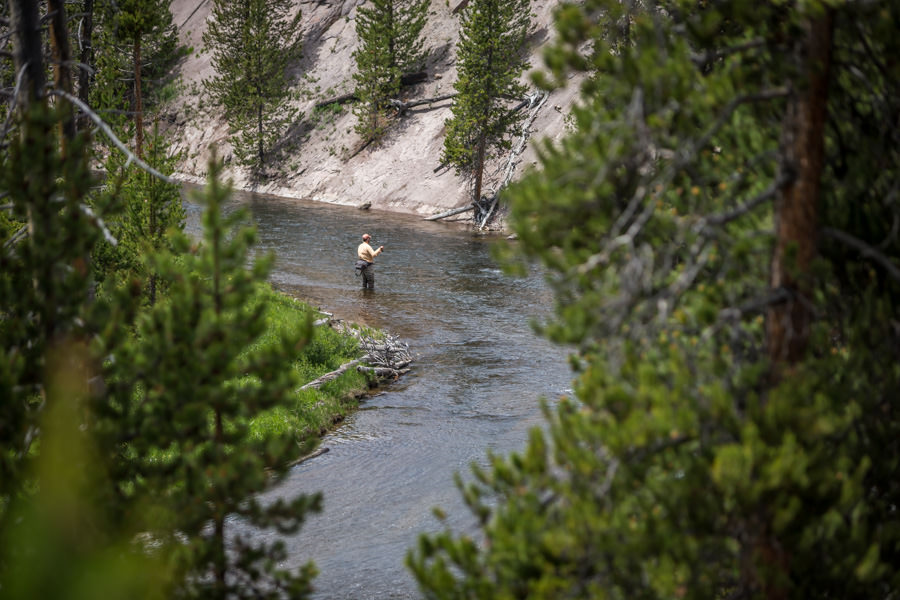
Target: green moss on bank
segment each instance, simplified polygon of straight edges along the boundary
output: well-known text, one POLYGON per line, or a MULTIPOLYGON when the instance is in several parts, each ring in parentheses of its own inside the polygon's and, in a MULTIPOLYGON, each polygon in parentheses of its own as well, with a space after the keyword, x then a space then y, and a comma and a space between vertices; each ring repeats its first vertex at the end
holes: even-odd
MULTIPOLYGON (((323 433, 357 406, 357 400, 368 388, 367 377, 351 368, 339 377, 317 389, 299 390, 303 385, 338 368, 343 364, 360 356, 359 345, 356 339, 326 326, 315 327, 310 341, 299 350, 292 366, 298 379, 298 390, 287 405, 279 406, 256 416, 249 422, 252 439, 260 441, 272 435, 294 434, 299 441, 323 433)), ((306 327, 321 316, 315 309, 266 285, 259 287, 256 300, 266 304, 267 331, 256 343, 263 346, 277 343, 283 333, 306 327)))

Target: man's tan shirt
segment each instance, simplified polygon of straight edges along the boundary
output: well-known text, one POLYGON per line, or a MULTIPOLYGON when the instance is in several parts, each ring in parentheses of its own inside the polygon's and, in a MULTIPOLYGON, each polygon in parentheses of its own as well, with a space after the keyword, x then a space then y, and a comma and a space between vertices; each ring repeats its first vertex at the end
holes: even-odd
POLYGON ((374 250, 368 242, 364 242, 359 245, 358 250, 358 257, 360 260, 364 260, 370 263, 374 262, 374 257, 380 254, 381 250, 374 250))

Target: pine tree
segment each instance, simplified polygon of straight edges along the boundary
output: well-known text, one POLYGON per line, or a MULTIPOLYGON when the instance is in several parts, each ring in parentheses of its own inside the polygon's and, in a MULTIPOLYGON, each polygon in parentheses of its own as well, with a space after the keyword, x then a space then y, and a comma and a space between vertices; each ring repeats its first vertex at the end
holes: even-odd
POLYGON ((87 265, 84 259, 99 233, 81 203, 92 180, 84 155, 85 139, 73 140, 65 159, 61 154, 57 130, 66 113, 52 109, 47 101, 36 5, 25 1, 11 3, 16 72, 21 73, 15 114, 10 115, 14 128, 5 133, 0 171, 0 193, 4 198, 7 226, 0 251, 0 397, 0 446, 0 543, 5 534, 5 511, 10 500, 28 491, 26 468, 32 457, 32 446, 39 437, 39 421, 50 375, 46 368, 47 356, 58 347, 85 335, 83 304, 87 296, 87 265))
POLYGON ((460 38, 457 46, 458 78, 454 86, 458 93, 452 109, 452 116, 446 123, 447 131, 441 161, 454 165, 457 171, 474 177, 473 202, 480 202, 485 161, 490 158, 493 152, 510 149, 509 135, 514 133, 523 115, 508 108, 509 99, 520 99, 526 90, 518 80, 528 65, 524 55, 524 46, 531 19, 529 0, 472 0, 462 12, 460 38))
POLYGON ((173 233, 174 254, 152 256, 150 269, 166 281, 167 294, 137 320, 135 342, 123 346, 108 363, 107 377, 113 397, 98 428, 105 432, 104 443, 125 494, 144 501, 158 518, 150 531, 173 562, 178 589, 172 592, 181 597, 236 598, 305 597, 314 570, 311 564, 292 574, 277 567, 285 557, 283 545, 232 534, 227 520, 237 517, 245 525, 290 534, 296 532, 308 512, 320 508, 320 494, 263 504, 256 496, 277 480, 300 450, 292 434, 256 442, 248 436, 249 420, 262 411, 284 404, 299 386, 291 364, 311 333, 311 324, 270 346, 258 343, 266 322, 266 306, 256 298, 256 289, 266 278, 272 257, 256 256, 248 270, 253 230, 236 228, 247 216, 240 210, 224 218, 221 209, 231 191, 217 181, 222 166, 212 161, 205 194, 204 235, 199 247, 183 233, 173 233), (116 439, 128 439, 128 453, 115 453, 116 439))
MULTIPOLYGON (((125 162, 120 154, 110 154, 105 163, 106 172, 110 173, 104 191, 109 203, 121 204, 122 212, 109 220, 109 226, 117 244, 104 243, 98 248, 99 262, 96 266, 100 280, 108 279, 106 286, 111 287, 126 279, 137 278, 146 283, 144 295, 151 305, 155 302, 159 278, 156 273, 147 270, 150 266, 142 257, 172 249, 169 236, 170 230, 184 231, 185 214, 179 185, 162 181, 136 166, 125 167, 125 162)), ((146 163, 164 175, 171 175, 179 156, 167 154, 167 145, 156 124, 147 142, 146 163)))
MULTIPOLYGON (((232 229, 240 215, 222 221, 220 204, 227 192, 214 182, 210 184, 205 243, 197 248, 181 233, 172 244, 176 254, 151 251, 144 257, 171 287, 168 298, 138 313, 139 277, 90 301, 88 256, 102 234, 112 240, 101 219, 103 201, 88 205, 88 191, 93 185, 85 138, 61 139, 56 130, 72 113, 48 107, 36 3, 17 0, 13 11, 18 71, 22 74, 14 126, 1 148, 0 191, 8 203, 0 256, 0 445, 0 575, 4 597, 20 598, 65 596, 123 598, 189 596, 224 597, 301 597, 308 592, 312 566, 290 575, 276 568, 285 553, 279 545, 230 537, 226 553, 225 515, 238 515, 249 525, 291 533, 321 500, 315 496, 265 505, 249 496, 268 486, 300 449, 293 438, 247 440, 247 420, 260 410, 283 402, 298 387, 289 364, 311 332, 310 324, 275 343, 258 343, 267 315, 255 292, 272 260, 260 256, 248 272, 250 232, 232 229), (141 543, 153 541, 153 553, 141 543)), ((156 189, 144 185, 149 203, 138 208, 164 217, 176 212, 169 188, 156 189)), ((143 213, 137 221, 153 221, 143 213)))
POLYGON ((212 55, 212 62, 216 75, 203 83, 205 88, 223 109, 232 136, 231 141, 237 159, 257 175, 265 169, 275 143, 282 138, 297 112, 291 103, 288 69, 301 57, 300 12, 289 18, 292 4, 289 0, 215 0, 207 30, 202 34, 205 47, 212 55))
POLYGON ((900 219, 895 198, 900 129, 890 116, 898 113, 898 40, 887 25, 899 17, 897 4, 868 7, 853 3, 767 5, 739 0, 701 7, 691 2, 639 7, 601 0, 565 7, 558 15, 559 41, 548 55, 555 82, 563 82, 570 67, 590 70, 568 139, 543 148, 541 171, 531 173, 513 192, 511 220, 526 256, 546 264, 557 299, 556 318, 544 328, 548 336, 577 345, 575 397, 547 410, 549 428, 533 431, 524 453, 496 458, 462 490, 484 533, 484 541, 448 532, 424 537, 408 560, 427 597, 782 598, 890 598, 900 591, 896 471, 900 465, 900 417, 898 411, 900 336, 889 324, 900 296, 900 244, 890 225, 900 219))
MULTIPOLYGON (((145 36, 151 36, 159 39, 174 38, 174 27, 168 5, 154 0, 119 0, 107 6, 107 26, 114 39, 127 41, 131 44, 132 72, 134 77, 133 94, 133 109, 135 129, 135 152, 139 157, 143 157, 144 118, 144 92, 142 88, 142 75, 143 67, 142 49, 145 36)), ((118 81, 118 73, 114 77, 118 81)))
POLYGON ((360 6, 357 10, 356 31, 360 46, 353 53, 357 70, 353 77, 356 82, 356 94, 360 102, 355 110, 358 120, 355 131, 368 140, 378 138, 384 132, 388 101, 397 97, 400 93, 402 76, 418 68, 422 59, 423 41, 420 36, 426 17, 429 4, 428 0, 372 0, 372 7, 360 6))

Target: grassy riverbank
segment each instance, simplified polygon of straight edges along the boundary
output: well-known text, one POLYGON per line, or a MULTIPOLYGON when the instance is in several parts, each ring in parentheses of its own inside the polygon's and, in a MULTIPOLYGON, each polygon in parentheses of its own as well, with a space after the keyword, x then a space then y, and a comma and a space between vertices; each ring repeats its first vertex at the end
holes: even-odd
MULTIPOLYGON (((369 388, 366 376, 352 369, 318 389, 299 390, 301 386, 359 356, 359 343, 354 337, 339 332, 327 326, 317 326, 310 340, 298 353, 292 365, 298 384, 298 390, 287 405, 279 406, 256 416, 249 422, 251 435, 254 439, 261 440, 269 435, 292 433, 301 439, 320 434, 342 419, 349 411, 357 406, 357 399, 369 388)), ((321 316, 315 309, 266 285, 259 288, 256 301, 266 303, 267 331, 257 343, 263 345, 276 343, 284 332, 302 329, 321 316)))

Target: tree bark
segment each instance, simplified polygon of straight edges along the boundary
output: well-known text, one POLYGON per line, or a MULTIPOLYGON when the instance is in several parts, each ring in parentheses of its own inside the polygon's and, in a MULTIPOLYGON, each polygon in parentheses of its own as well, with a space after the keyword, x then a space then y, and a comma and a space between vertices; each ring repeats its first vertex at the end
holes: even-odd
POLYGON ((15 33, 14 42, 14 62, 17 74, 22 71, 22 83, 18 91, 18 109, 20 114, 24 114, 32 103, 42 97, 44 84, 43 58, 41 52, 41 40, 39 30, 39 20, 37 10, 38 3, 33 0, 13 0, 10 5, 11 13, 12 28, 15 33))
MULTIPOLYGON (((776 385, 803 357, 807 349, 812 318, 812 284, 810 268, 817 252, 817 217, 824 158, 826 108, 832 41, 832 12, 827 8, 824 14, 808 21, 794 53, 803 82, 788 97, 782 130, 781 180, 785 181, 775 201, 775 246, 771 262, 770 287, 773 292, 786 292, 787 300, 770 306, 767 316, 767 351, 771 362, 770 385, 776 385)), ((742 553, 747 557, 742 575, 745 589, 761 590, 761 596, 769 600, 785 600, 792 595, 789 586, 790 558, 771 526, 772 517, 764 507, 759 512, 751 528, 752 536, 742 553)))
POLYGON ((342 365, 337 369, 322 376, 304 385, 300 389, 300 391, 311 388, 316 389, 320 388, 323 384, 335 379, 351 368, 358 365, 361 361, 359 358, 348 362, 342 365))
MULTIPOLYGON (((65 8, 63 0, 48 0, 48 9, 51 15, 50 28, 51 45, 53 57, 54 83, 55 87, 68 93, 72 93, 72 80, 69 66, 70 62, 70 49, 68 37, 65 8)), ((69 102, 60 103, 63 115, 60 121, 60 135, 61 153, 64 160, 67 156, 69 143, 74 139, 76 132, 74 113, 69 102)))
POLYGON ((824 164, 824 140, 829 72, 831 60, 833 15, 829 9, 824 14, 808 22, 797 52, 802 61, 804 85, 788 98, 783 130, 781 167, 787 177, 775 204, 775 247, 771 265, 770 288, 786 290, 789 295, 788 301, 771 306, 767 316, 767 345, 776 381, 784 367, 794 365, 803 357, 808 343, 812 315, 810 289, 810 266, 817 253, 817 219, 821 180, 824 164))
POLYGON ((457 15, 455 14, 457 14, 463 10, 468 6, 470 0, 462 0, 456 7, 452 9, 451 14, 457 15))
MULTIPOLYGON (((93 8, 94 0, 84 0, 83 9, 84 16, 80 35, 80 61, 82 65, 93 66, 93 53, 92 40, 93 18, 93 8)), ((91 83, 91 73, 83 66, 79 72, 78 96, 85 104, 89 104, 89 98, 91 83)), ((79 129, 84 130, 88 128, 90 124, 90 117, 84 114, 79 120, 79 129)))
POLYGON ((475 178, 473 202, 477 204, 481 202, 481 192, 483 180, 483 175, 486 147, 486 141, 485 134, 482 134, 478 144, 475 165, 475 178))
POLYGON ((263 139, 263 117, 262 96, 262 92, 259 86, 257 86, 257 103, 258 101, 257 112, 258 138, 258 159, 260 168, 262 167, 264 154, 263 139))
POLYGON ((328 106, 332 104, 342 104, 351 101, 359 100, 355 92, 351 92, 346 94, 325 100, 319 102, 314 105, 314 109, 322 108, 328 106))
MULTIPOLYGON (((343 104, 347 102, 360 100, 355 91, 318 102, 314 105, 314 109, 322 108, 334 104, 343 104)), ((428 74, 424 71, 409 73, 401 75, 400 82, 401 87, 414 85, 427 80, 428 74)), ((420 105, 429 101, 418 102, 420 105)), ((454 94, 447 97, 452 97, 456 94, 454 94)))
POLYGON ((454 98, 459 95, 456 92, 435 97, 421 99, 409 102, 405 102, 395 99, 388 100, 388 104, 398 112, 399 115, 414 107, 426 104, 430 104, 443 101, 454 98))
POLYGON ((141 39, 140 34, 136 34, 134 41, 134 48, 133 55, 134 59, 135 93, 135 123, 136 155, 143 160, 143 113, 141 83, 141 39))
POLYGON ((449 210, 445 212, 425 218, 426 221, 434 221, 470 211, 476 208, 474 203, 466 206, 461 207, 449 210))

